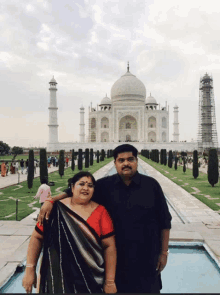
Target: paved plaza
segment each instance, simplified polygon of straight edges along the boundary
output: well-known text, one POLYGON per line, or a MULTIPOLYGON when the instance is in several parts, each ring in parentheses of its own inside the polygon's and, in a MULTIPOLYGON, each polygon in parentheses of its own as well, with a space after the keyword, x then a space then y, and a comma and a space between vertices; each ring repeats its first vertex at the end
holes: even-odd
MULTIPOLYGON (((208 246, 218 259, 220 263, 220 215, 208 207, 175 183, 168 179, 152 167, 140 159, 139 158, 139 163, 145 171, 159 182, 166 196, 170 211, 173 217, 170 237, 170 241, 184 241, 203 242, 208 246)), ((28 244, 35 225, 33 218, 37 216, 39 209, 20 221, 0 221, 0 286, 13 274, 18 264, 22 263, 26 258, 28 244)), ((94 174, 94 178, 98 179, 106 175, 113 166, 113 160, 94 174)), ((5 187, 17 183, 17 175, 10 175, 14 177, 4 178, 5 187)), ((49 172, 57 171, 57 168, 49 168, 49 172)), ((21 181, 26 180, 27 175, 22 175, 21 181)), ((3 178, 0 178, 0 188, 3 184, 3 178)), ((36 176, 40 176, 38 170, 36 176)))

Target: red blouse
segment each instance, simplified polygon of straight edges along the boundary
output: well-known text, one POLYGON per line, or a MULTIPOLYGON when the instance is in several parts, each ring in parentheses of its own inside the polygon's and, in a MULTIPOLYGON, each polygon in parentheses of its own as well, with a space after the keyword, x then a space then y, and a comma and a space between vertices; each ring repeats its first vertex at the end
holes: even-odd
MULTIPOLYGON (((111 236, 114 235, 114 229, 112 220, 108 212, 103 205, 99 205, 91 214, 86 221, 96 232, 101 239, 103 239, 111 236)), ((40 226, 38 222, 36 225, 38 233, 44 234, 43 233, 43 225, 40 226)))

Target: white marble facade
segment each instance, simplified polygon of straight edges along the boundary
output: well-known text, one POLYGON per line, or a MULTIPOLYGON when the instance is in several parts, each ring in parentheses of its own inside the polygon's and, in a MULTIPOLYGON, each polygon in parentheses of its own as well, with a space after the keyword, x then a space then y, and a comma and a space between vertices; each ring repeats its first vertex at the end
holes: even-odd
POLYGON ((97 108, 89 107, 89 126, 87 126, 87 138, 85 138, 84 107, 80 106, 80 112, 79 133, 80 142, 58 142, 58 130, 56 96, 56 82, 53 77, 50 83, 50 90, 51 94, 50 105, 49 142, 47 145, 47 151, 58 151, 62 149, 66 151, 90 148, 93 148, 94 151, 104 149, 113 149, 120 144, 129 142, 135 146, 139 152, 143 149, 164 149, 176 151, 192 151, 198 148, 197 142, 179 142, 178 121, 178 117, 174 120, 177 126, 174 131, 176 136, 174 142, 169 142, 169 108, 166 103, 164 107, 160 107, 154 97, 150 94, 146 99, 146 90, 145 86, 137 77, 130 73, 128 65, 126 73, 114 83, 111 89, 111 99, 105 96, 97 108))
POLYGON ((162 108, 159 107, 154 97, 150 96, 146 98, 146 89, 143 83, 131 73, 128 68, 126 73, 118 80, 113 84, 111 91, 111 99, 106 96, 102 100, 100 104, 96 109, 91 107, 89 111, 88 142, 159 142, 169 142, 169 112, 166 107, 162 108))

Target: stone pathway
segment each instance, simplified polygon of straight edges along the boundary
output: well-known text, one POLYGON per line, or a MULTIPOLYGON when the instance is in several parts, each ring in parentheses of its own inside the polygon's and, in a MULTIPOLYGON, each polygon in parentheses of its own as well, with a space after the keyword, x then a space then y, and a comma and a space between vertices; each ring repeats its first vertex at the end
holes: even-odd
MULTIPOLYGON (((193 196, 164 176, 152 167, 140 159, 139 158, 139 163, 146 172, 160 183, 168 201, 172 206, 169 207, 173 218, 172 223, 172 227, 170 235, 170 241, 197 241, 206 243, 215 255, 220 260, 220 216, 193 196), (179 222, 179 216, 181 216, 184 222, 179 222)), ((35 225, 34 217, 35 219, 39 211, 39 209, 20 221, 0 221, 0 286, 2 286, 14 272, 18 264, 22 263, 26 258, 28 244, 35 225)), ((105 176, 114 165, 113 161, 94 173, 95 180, 105 176)), ((11 185, 8 180, 8 185, 11 185)))

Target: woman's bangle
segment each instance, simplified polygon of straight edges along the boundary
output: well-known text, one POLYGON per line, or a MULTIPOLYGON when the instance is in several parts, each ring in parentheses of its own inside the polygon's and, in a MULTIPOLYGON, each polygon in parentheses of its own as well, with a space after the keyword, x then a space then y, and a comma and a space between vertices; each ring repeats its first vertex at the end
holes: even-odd
POLYGON ((36 265, 28 264, 26 264, 26 267, 36 267, 36 265))
POLYGON ((54 201, 52 200, 47 200, 47 199, 44 201, 48 201, 52 203, 53 205, 54 203, 54 201))

